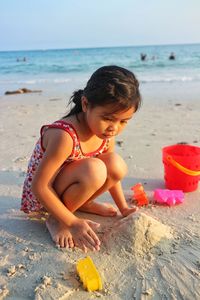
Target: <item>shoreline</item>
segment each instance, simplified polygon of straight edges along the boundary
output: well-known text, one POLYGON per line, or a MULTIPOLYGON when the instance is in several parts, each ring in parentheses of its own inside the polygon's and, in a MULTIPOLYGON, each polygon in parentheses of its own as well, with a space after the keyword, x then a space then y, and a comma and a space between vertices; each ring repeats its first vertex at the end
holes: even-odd
MULTIPOLYGON (((144 100, 144 102, 149 101, 153 103, 158 102, 161 104, 169 100, 174 101, 181 102, 193 101, 199 101, 199 81, 173 82, 152 82, 144 83, 139 81, 140 83, 140 89, 142 97, 144 100)), ((28 96, 35 97, 36 100, 38 96, 53 98, 62 98, 69 99, 74 91, 78 89, 82 89, 87 80, 85 75, 84 80, 83 78, 73 82, 56 84, 50 85, 48 84, 44 86, 38 84, 36 85, 27 84, 26 87, 20 85, 7 89, 6 90, 5 86, 0 95, 0 101, 2 102, 6 101, 13 100, 17 101, 18 99, 22 100, 21 96, 28 96), (14 91, 23 88, 33 90, 33 93, 22 94, 12 95, 5 95, 5 91, 14 91), (41 90, 41 92, 35 93, 34 90, 41 90)))

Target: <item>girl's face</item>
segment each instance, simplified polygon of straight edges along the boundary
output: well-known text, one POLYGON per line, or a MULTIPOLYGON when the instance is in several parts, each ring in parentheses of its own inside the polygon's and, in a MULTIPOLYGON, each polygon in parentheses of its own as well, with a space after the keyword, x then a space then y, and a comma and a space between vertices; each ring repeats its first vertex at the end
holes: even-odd
POLYGON ((114 112, 113 114, 113 105, 110 104, 105 106, 99 106, 92 108, 89 107, 91 106, 87 103, 84 104, 82 101, 83 107, 83 111, 85 114, 85 119, 90 130, 90 131, 101 139, 110 138, 119 134, 126 126, 128 122, 133 116, 135 109, 133 108, 127 109, 129 110, 114 112))

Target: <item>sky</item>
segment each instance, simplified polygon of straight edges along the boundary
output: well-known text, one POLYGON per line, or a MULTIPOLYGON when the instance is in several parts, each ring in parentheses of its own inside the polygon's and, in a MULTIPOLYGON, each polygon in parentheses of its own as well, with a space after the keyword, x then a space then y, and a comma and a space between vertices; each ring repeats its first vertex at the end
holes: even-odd
POLYGON ((200 0, 124 0, 0 0, 0 51, 15 50, 49 49, 103 47, 120 46, 153 45, 190 43, 200 43, 200 0))

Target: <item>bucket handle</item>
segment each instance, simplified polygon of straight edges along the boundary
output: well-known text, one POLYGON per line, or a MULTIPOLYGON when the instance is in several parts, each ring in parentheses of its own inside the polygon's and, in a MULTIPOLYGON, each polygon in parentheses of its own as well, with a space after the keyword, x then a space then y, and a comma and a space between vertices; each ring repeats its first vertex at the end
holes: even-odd
POLYGON ((196 171, 188 169, 183 166, 177 162, 171 157, 173 156, 167 155, 167 157, 166 157, 168 162, 169 162, 175 167, 184 173, 188 175, 194 176, 198 176, 200 175, 200 171, 196 171))

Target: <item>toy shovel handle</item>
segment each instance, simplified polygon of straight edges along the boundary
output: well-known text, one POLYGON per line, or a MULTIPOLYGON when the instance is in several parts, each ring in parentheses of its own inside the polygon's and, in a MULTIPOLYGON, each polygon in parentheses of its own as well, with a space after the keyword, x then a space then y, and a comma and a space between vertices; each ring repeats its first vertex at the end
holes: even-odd
POLYGON ((187 168, 186 168, 177 162, 172 158, 173 157, 169 155, 166 157, 168 162, 169 162, 175 167, 184 173, 191 176, 199 176, 200 174, 200 170, 198 171, 191 170, 187 168))

